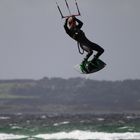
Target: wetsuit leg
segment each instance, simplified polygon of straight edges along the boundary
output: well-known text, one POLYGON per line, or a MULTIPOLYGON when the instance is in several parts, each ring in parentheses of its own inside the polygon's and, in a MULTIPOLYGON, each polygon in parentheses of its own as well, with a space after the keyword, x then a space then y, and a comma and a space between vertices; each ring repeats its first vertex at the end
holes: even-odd
MULTIPOLYGON (((99 45, 94 43, 87 39, 88 38, 84 35, 83 35, 79 37, 77 41, 79 42, 84 46, 86 46, 86 48, 82 48, 87 52, 89 53, 86 55, 86 57, 82 63, 82 64, 84 67, 85 69, 85 64, 87 63, 85 63, 88 59, 93 53, 93 50, 97 51, 97 53, 93 59, 90 61, 95 62, 104 51, 104 49, 100 46, 99 45)), ((92 68, 92 66, 91 62, 88 66, 88 70, 87 68, 86 71, 90 71, 92 68)))
POLYGON ((92 49, 89 53, 88 51, 88 55, 87 53, 85 60, 86 58, 86 62, 93 53, 92 49))
POLYGON ((83 46, 83 44, 79 45, 81 46, 81 48, 87 52, 87 54, 83 61, 82 60, 81 66, 84 72, 88 73, 88 71, 86 67, 87 62, 89 58, 93 53, 93 50, 86 46, 83 46))
POLYGON ((97 54, 95 56, 97 60, 101 54, 102 56, 102 54, 104 51, 104 49, 98 45, 96 43, 95 45, 95 49, 93 50, 97 51, 97 54))
POLYGON ((92 63, 97 62, 96 61, 99 57, 104 51, 104 49, 100 46, 99 45, 94 43, 90 41, 85 37, 82 39, 84 45, 87 46, 91 51, 92 49, 92 53, 88 53, 87 55, 87 59, 92 55, 93 51, 93 50, 97 51, 97 53, 91 61, 91 62, 93 62, 88 65, 88 69, 86 70, 90 72, 91 71, 93 66, 92 67, 92 63))
POLYGON ((85 58, 84 57, 84 61, 87 61, 92 54, 93 54, 93 50, 89 47, 82 44, 81 43, 81 48, 87 52, 87 54, 85 58))
POLYGON ((96 58, 100 58, 99 57, 104 51, 104 49, 100 46, 99 45, 92 42, 88 42, 89 47, 93 50, 97 51, 97 52, 96 56, 95 54, 96 58))
POLYGON ((90 41, 85 37, 83 39, 82 37, 83 44, 88 47, 92 50, 93 50, 97 51, 97 55, 96 53, 95 57, 97 60, 100 56, 100 54, 101 56, 104 51, 104 49, 100 46, 97 44, 90 41))
POLYGON ((96 57, 98 58, 104 51, 104 49, 100 46, 97 44, 92 42, 85 36, 81 36, 81 38, 79 38, 79 42, 91 50, 93 50, 97 51, 96 57))

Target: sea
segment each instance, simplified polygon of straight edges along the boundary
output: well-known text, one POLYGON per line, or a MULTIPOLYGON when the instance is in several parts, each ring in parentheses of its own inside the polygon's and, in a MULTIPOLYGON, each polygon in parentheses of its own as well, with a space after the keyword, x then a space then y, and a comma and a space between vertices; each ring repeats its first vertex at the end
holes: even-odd
POLYGON ((48 115, 44 113, 40 114, 28 114, 16 113, 14 114, 0 114, 0 140, 140 140, 140 115, 132 114, 114 114, 116 113, 110 114, 72 114, 74 115, 68 114, 61 115, 55 114, 50 114, 48 115))

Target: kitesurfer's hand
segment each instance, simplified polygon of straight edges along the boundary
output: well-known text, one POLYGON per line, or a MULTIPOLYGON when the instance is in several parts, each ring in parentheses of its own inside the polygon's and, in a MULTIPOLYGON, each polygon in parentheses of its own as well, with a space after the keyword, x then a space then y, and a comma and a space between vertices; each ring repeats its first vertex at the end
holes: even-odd
POLYGON ((73 15, 72 17, 75 22, 76 18, 76 17, 73 15))

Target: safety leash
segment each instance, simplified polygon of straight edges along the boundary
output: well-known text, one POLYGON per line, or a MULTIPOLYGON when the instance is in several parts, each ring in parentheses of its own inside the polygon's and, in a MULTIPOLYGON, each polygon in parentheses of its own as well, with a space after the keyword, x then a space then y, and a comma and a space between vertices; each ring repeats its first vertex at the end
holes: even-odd
POLYGON ((81 55, 85 54, 84 53, 83 45, 81 43, 77 42, 78 50, 81 55), (81 51, 82 48, 83 51, 81 51), (81 48, 81 49, 80 50, 80 48, 81 48))

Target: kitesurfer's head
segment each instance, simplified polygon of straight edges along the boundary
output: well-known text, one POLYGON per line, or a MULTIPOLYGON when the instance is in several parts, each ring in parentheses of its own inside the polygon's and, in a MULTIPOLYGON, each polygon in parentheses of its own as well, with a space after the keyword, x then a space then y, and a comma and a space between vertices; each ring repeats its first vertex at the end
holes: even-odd
POLYGON ((74 28, 76 25, 76 21, 74 16, 70 17, 68 19, 68 24, 70 28, 74 28))

